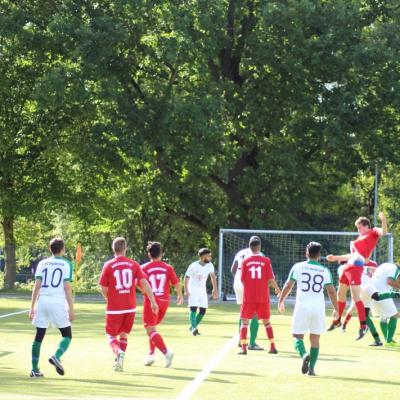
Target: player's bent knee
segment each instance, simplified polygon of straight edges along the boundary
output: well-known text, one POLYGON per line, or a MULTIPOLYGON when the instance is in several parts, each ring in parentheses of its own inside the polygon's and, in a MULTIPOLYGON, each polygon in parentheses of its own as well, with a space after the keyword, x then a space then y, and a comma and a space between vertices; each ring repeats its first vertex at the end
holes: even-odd
POLYGON ((206 308, 204 308, 200 307, 199 310, 199 314, 204 315, 205 315, 206 311, 206 308))
POLYGON ((378 292, 374 292, 371 296, 372 299, 376 301, 379 301, 379 296, 378 292))
POLYGON ((42 342, 46 333, 46 328, 36 328, 36 332, 35 339, 33 339, 37 342, 42 342))
POLYGON ((191 306, 190 309, 191 312, 197 312, 197 307, 195 307, 191 306))

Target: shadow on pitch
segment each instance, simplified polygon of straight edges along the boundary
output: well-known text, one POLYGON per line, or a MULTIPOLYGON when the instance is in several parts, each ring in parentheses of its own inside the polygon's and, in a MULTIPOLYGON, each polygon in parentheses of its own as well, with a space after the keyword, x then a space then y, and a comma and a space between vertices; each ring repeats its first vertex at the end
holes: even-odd
POLYGON ((371 379, 361 378, 354 378, 339 376, 321 376, 321 378, 340 381, 340 382, 345 381, 354 382, 361 383, 359 382, 375 384, 388 385, 393 385, 400 386, 400 382, 371 379))

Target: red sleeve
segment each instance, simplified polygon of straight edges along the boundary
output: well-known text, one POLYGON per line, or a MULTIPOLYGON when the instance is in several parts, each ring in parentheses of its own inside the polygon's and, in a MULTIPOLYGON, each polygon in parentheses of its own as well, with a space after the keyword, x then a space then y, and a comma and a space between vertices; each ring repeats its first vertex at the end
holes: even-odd
POLYGON ((373 228, 373 231, 374 235, 373 236, 375 237, 379 237, 379 235, 380 237, 379 232, 377 228, 373 228))
POLYGON ((172 285, 177 285, 180 281, 173 267, 171 266, 169 266, 169 278, 172 285))
POLYGON ((99 285, 106 287, 110 286, 109 285, 109 276, 108 271, 107 264, 104 264, 101 275, 99 279, 99 285))
POLYGON ((266 265, 267 265, 267 278, 268 280, 272 279, 276 279, 275 278, 272 267, 271 263, 269 258, 267 258, 267 262, 268 261, 266 265))

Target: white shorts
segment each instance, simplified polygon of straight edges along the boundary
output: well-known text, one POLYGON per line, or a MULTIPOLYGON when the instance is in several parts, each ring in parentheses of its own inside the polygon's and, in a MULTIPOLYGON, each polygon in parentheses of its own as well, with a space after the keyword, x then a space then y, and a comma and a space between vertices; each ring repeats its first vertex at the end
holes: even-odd
POLYGON ((35 327, 42 328, 48 328, 50 323, 53 328, 63 328, 67 327, 71 325, 69 319, 68 311, 68 307, 65 299, 59 298, 52 298, 48 296, 41 296, 38 301, 35 315, 32 323, 35 327))
POLYGON ((397 309, 393 299, 384 299, 386 300, 377 301, 373 300, 372 303, 372 308, 373 314, 383 319, 389 318, 395 316, 397 313, 397 309))
POLYGON ((305 334, 309 331, 311 334, 320 335, 326 331, 325 318, 325 305, 307 304, 307 305, 299 303, 295 305, 293 316, 292 325, 292 334, 305 334))
POLYGON ((365 275, 362 276, 361 285, 361 293, 360 291, 361 296, 360 296, 365 308, 371 308, 372 306, 372 299, 371 297, 373 293, 378 292, 374 284, 374 281, 369 276, 365 275))
POLYGON ((208 308, 208 296, 206 291, 198 291, 194 290, 189 292, 190 294, 189 298, 188 299, 188 307, 195 307, 208 308))

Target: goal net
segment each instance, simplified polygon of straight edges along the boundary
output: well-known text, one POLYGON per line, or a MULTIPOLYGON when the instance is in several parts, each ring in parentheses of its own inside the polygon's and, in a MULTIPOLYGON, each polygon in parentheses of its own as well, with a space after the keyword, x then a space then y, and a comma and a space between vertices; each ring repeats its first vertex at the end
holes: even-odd
MULTIPOLYGON (((235 299, 233 287, 233 277, 230 270, 235 256, 238 251, 248 246, 249 238, 254 235, 260 236, 262 243, 262 250, 271 260, 276 279, 280 287, 284 284, 291 268, 295 263, 305 260, 306 245, 311 241, 316 241, 322 244, 322 254, 321 263, 329 267, 335 283, 337 283, 337 273, 338 263, 327 263, 325 257, 329 254, 347 254, 350 249, 350 242, 358 237, 358 233, 350 232, 297 231, 248 230, 236 229, 221 229, 219 237, 219 261, 218 265, 219 291, 222 300, 231 300, 235 299)), ((385 262, 393 262, 393 237, 390 233, 380 239, 373 258, 378 264, 385 262)))

